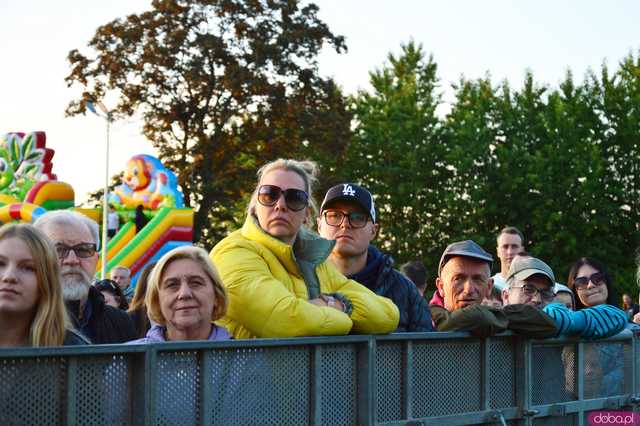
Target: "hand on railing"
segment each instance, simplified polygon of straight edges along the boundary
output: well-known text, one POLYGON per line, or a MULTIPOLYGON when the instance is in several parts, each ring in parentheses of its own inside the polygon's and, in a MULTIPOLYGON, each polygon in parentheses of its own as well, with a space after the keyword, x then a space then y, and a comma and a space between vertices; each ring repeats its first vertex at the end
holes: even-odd
POLYGON ((341 312, 345 312, 345 307, 343 303, 339 300, 331 296, 321 295, 321 297, 308 300, 312 304, 323 307, 330 307, 340 311, 341 312))

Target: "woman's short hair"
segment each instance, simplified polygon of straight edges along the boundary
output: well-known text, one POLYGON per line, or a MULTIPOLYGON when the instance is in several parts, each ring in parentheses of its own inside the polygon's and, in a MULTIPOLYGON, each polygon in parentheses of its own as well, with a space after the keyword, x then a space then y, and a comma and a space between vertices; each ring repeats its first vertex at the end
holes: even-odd
POLYGON ((214 321, 223 317, 226 313, 228 302, 227 293, 217 270, 209 258, 207 252, 201 248, 192 246, 183 246, 173 249, 162 256, 153 269, 149 278, 145 300, 148 315, 150 319, 161 325, 166 325, 166 320, 162 314, 160 307, 159 296, 159 290, 164 272, 171 263, 177 260, 184 259, 189 259, 194 261, 200 265, 205 273, 212 282, 215 296, 215 304, 211 320, 214 321))
POLYGON ((304 183, 304 189, 309 198, 309 204, 310 210, 307 220, 310 220, 317 212, 317 205, 313 197, 313 190, 316 183, 317 183, 318 169, 317 163, 307 160, 302 161, 291 159, 278 159, 262 166, 257 173, 257 182, 249 203, 248 210, 248 214, 255 215, 255 208, 257 201, 258 192, 262 178, 271 171, 278 170, 282 170, 294 172, 300 176, 304 183))
POLYGON ((7 224, 0 227, 0 241, 12 238, 18 238, 26 244, 32 256, 36 275, 39 296, 34 316, 29 329, 29 344, 34 347, 43 346, 59 346, 63 344, 66 330, 70 325, 63 300, 58 259, 53 245, 43 233, 32 225, 28 224, 7 224))
POLYGON ((579 294, 575 288, 574 281, 580 268, 584 265, 588 265, 595 269, 603 274, 605 284, 607 288, 608 295, 607 296, 606 304, 618 307, 618 300, 608 271, 605 265, 596 259, 587 257, 582 257, 571 266, 568 277, 567 285, 571 290, 575 292, 575 310, 579 310, 586 307, 582 302, 579 294))

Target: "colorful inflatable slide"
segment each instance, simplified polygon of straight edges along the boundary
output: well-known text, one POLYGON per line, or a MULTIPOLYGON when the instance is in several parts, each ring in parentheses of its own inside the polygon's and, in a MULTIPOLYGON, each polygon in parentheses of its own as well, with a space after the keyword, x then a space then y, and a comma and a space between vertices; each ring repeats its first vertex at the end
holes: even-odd
MULTIPOLYGON (((174 247, 191 244, 193 232, 193 210, 183 207, 183 197, 178 188, 176 176, 157 159, 147 155, 136 155, 127 162, 122 184, 111 195, 109 202, 115 208, 120 220, 121 226, 117 234, 107 244, 107 274, 114 266, 125 266, 131 269, 134 284, 145 265, 156 260, 174 247), (137 205, 143 205, 145 216, 151 220, 138 232, 133 221, 137 205)), ((48 210, 72 209, 84 214, 101 225, 102 209, 74 208, 75 195, 72 185, 58 181, 52 170, 53 149, 46 148, 46 136, 44 132, 34 132, 29 134, 19 133, 9 133, 0 139, 0 222, 33 222, 48 210)))

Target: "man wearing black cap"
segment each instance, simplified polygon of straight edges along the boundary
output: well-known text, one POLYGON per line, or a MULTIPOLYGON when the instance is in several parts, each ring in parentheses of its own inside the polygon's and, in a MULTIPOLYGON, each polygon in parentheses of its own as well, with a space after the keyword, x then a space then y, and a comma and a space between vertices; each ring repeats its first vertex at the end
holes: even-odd
POLYGON ((438 331, 468 331, 477 336, 489 336, 508 329, 530 337, 543 338, 556 335, 558 330, 554 320, 534 307, 524 304, 513 304, 502 309, 485 306, 481 304, 490 292, 493 284, 490 274, 493 257, 472 240, 451 243, 445 250, 440 260, 436 282, 437 290, 430 303, 432 317, 438 331))
POLYGON ((329 240, 335 240, 335 245, 329 258, 342 274, 364 285, 377 294, 391 299, 397 306, 400 312, 400 321, 396 332, 414 332, 433 331, 432 323, 428 305, 411 281, 392 267, 393 259, 370 244, 377 234, 379 228, 373 199, 369 191, 353 183, 347 183, 333 186, 327 193, 321 206, 318 227, 319 234, 329 240))

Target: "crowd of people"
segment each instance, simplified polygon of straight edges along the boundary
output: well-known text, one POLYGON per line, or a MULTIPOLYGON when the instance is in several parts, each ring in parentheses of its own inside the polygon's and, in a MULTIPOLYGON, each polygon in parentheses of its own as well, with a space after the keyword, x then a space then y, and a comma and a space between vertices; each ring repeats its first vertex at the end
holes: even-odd
POLYGON ((565 286, 559 283, 548 264, 526 252, 524 235, 515 227, 506 227, 496 236, 500 271, 492 276, 493 256, 472 240, 453 242, 446 247, 439 262, 433 297, 425 299, 427 270, 419 260, 394 268, 394 260, 373 244, 380 228, 373 195, 365 187, 349 182, 328 189, 318 210, 312 196, 318 168, 313 162, 279 159, 260 168, 242 228, 226 236, 208 253, 199 247, 177 247, 143 270, 134 288, 131 284, 131 271, 125 267, 112 268, 110 279, 94 281, 100 243, 97 223, 74 211, 54 211, 44 214, 33 224, 7 224, 0 228, 0 347, 127 343, 139 344, 181 340, 216 340, 253 338, 444 331, 467 331, 476 336, 489 336, 507 330, 533 338, 568 336, 599 338, 611 336, 640 322, 637 305, 625 294, 621 310, 606 266, 592 258, 582 257, 572 266, 565 286))

